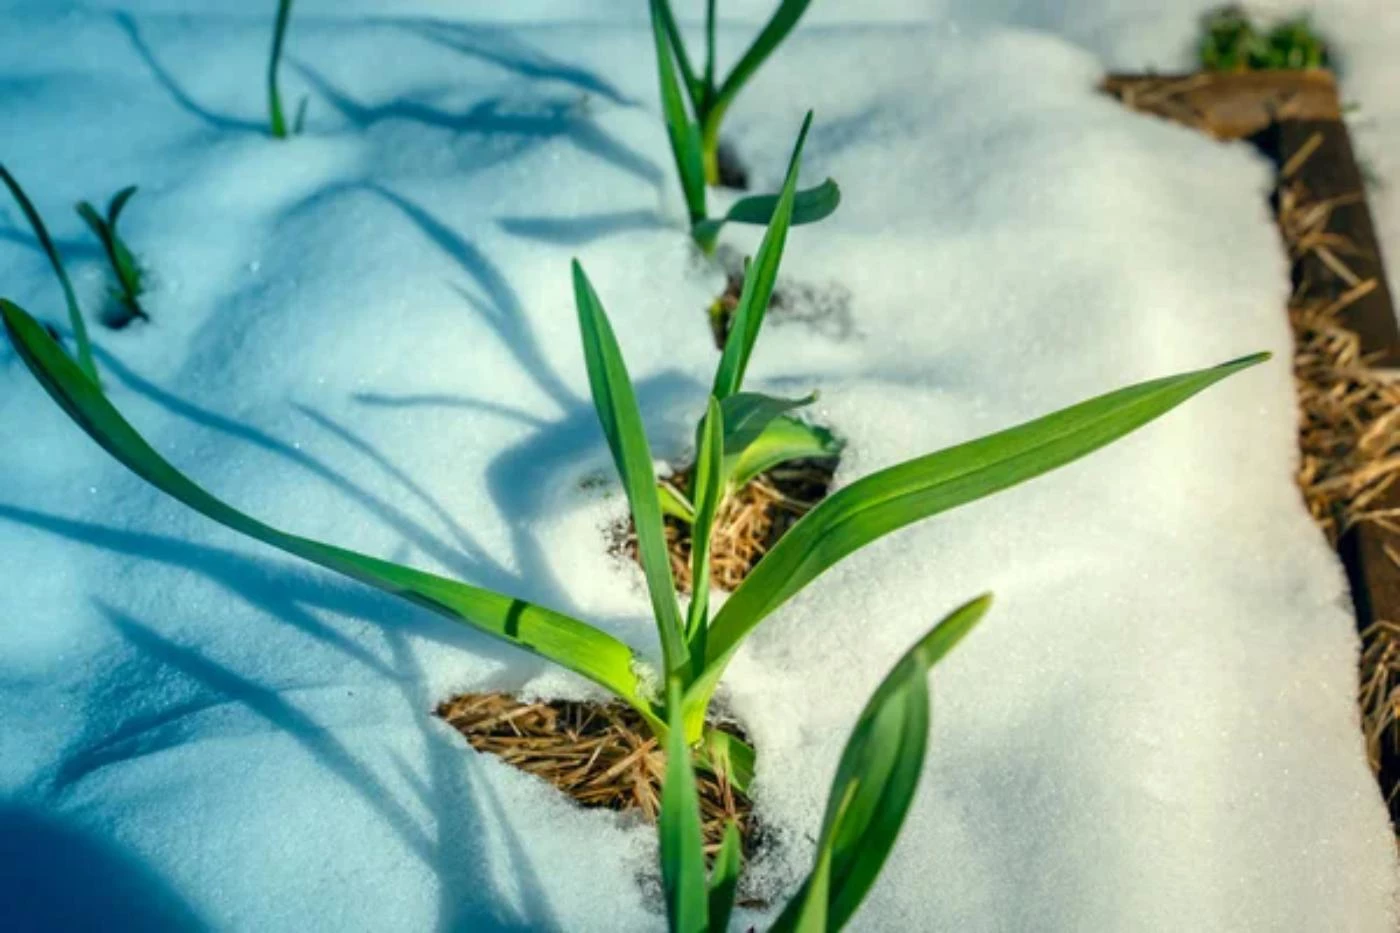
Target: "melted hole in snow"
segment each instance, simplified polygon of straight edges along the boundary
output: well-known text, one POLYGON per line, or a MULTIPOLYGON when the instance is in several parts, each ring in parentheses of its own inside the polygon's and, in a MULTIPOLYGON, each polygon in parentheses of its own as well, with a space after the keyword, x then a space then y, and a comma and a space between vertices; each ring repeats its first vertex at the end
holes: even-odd
MULTIPOLYGON (((846 287, 836 282, 830 282, 823 286, 781 280, 777 282, 769 302, 767 322, 773 326, 800 324, 831 340, 843 341, 851 338, 855 333, 851 309, 852 294, 846 287)), ((726 261, 727 278, 724 290, 710 305, 707 311, 710 328, 717 348, 722 349, 729 333, 733 316, 742 293, 743 283, 741 259, 737 267, 726 261)))
MULTIPOLYGON (((475 751, 493 754, 512 766, 547 781, 585 807, 608 808, 619 812, 638 811, 651 823, 657 821, 667 758, 639 714, 623 703, 562 700, 524 701, 502 692, 459 694, 439 704, 434 713, 462 734, 475 751)), ((716 854, 728 822, 738 825, 749 861, 764 847, 765 835, 747 797, 713 774, 696 770, 707 854, 716 854)), ((740 725, 723 720, 712 725, 748 741, 740 725)))
POLYGON ((747 191, 749 187, 748 170, 731 144, 721 139, 717 149, 717 156, 719 179, 719 186, 742 191, 747 191))
MULTIPOLYGON (((790 461, 761 474, 721 502, 713 527, 711 550, 711 586, 732 593, 761 558, 805 514, 828 494, 839 458, 790 461)), ((679 592, 689 593, 692 587, 690 525, 669 515, 663 517, 673 577, 679 592)), ((613 552, 638 561, 635 527, 630 516, 613 529, 613 552)), ((690 473, 688 468, 663 478, 688 497, 690 473)))

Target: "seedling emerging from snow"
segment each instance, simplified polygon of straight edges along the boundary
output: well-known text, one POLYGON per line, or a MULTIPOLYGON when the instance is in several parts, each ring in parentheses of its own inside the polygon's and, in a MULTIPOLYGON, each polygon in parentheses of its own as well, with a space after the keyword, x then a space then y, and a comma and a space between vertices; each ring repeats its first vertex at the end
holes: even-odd
POLYGON ((137 190, 135 185, 120 190, 110 201, 104 218, 86 201, 79 202, 75 209, 101 242, 117 281, 117 288, 112 290, 113 297, 126 311, 126 322, 134 318, 149 319, 138 300, 143 291, 143 271, 117 231, 117 222, 124 207, 137 190))
MULTIPOLYGON (((530 602, 284 532, 238 511, 198 486, 158 455, 31 316, 0 298, 0 313, 19 355, 49 393, 91 437, 131 470, 186 505, 239 532, 464 623, 575 671, 631 705, 661 740, 679 722, 685 747, 697 748, 707 767, 725 774, 742 790, 752 774, 753 750, 735 737, 705 724, 710 701, 730 660, 761 621, 842 558, 904 526, 1041 475, 1108 444, 1225 377, 1268 358, 1262 353, 1210 368, 1127 387, 1021 425, 876 472, 834 493, 801 518, 758 563, 712 618, 703 584, 682 614, 665 544, 660 493, 632 384, 609 320, 582 268, 574 262, 573 283, 583 348, 594 405, 629 503, 661 650, 659 678, 651 676, 634 648, 584 621, 530 602), (662 693, 674 682, 680 691, 682 709, 662 693)), ((748 450, 737 438, 763 436, 752 424, 781 414, 791 403, 738 393, 760 318, 752 314, 737 321, 700 424, 691 501, 693 580, 710 579, 708 537, 729 470, 725 460, 748 450)), ((772 283, 793 202, 792 171, 752 270, 750 308, 772 283)))
MULTIPOLYGON (((716 0, 707 0, 705 29, 706 45, 703 71, 697 74, 681 34, 669 0, 651 0, 653 21, 662 27, 664 35, 658 37, 658 60, 673 58, 679 69, 696 128, 702 184, 716 185, 720 183, 718 151, 722 119, 740 90, 795 26, 811 0, 783 0, 750 46, 739 59, 727 76, 718 81, 715 71, 716 36, 716 0)), ((671 64, 663 64, 663 71, 671 72, 671 64)), ((663 96, 667 77, 663 75, 663 96)))
POLYGON ((281 56, 292 7, 292 0, 279 0, 274 27, 273 41, 267 75, 269 110, 269 129, 272 136, 279 139, 301 132, 304 123, 308 98, 304 96, 299 103, 296 115, 290 127, 285 119, 278 82, 278 74, 281 56))
POLYGON ((49 235, 41 217, 15 178, 0 163, 0 178, 18 203, 30 224, 41 247, 48 258, 57 276, 65 297, 70 323, 77 348, 77 361, 82 373, 96 385, 98 378, 87 330, 75 294, 58 250, 49 235))
POLYGON ((1201 41, 1199 53, 1202 68, 1209 71, 1296 70, 1327 67, 1329 59, 1326 43, 1314 32, 1305 16, 1281 22, 1266 34, 1261 34, 1245 11, 1237 6, 1227 6, 1208 14, 1203 21, 1204 36, 1201 41))
MULTIPOLYGON (((894 666, 868 700, 844 748, 829 795, 812 871, 770 929, 770 933, 840 930, 845 926, 875 881, 894 844, 920 780, 931 719, 927 682, 928 671, 980 621, 992 601, 986 594, 954 611, 923 636, 894 666)), ((731 822, 707 880, 695 777, 683 738, 684 724, 673 718, 668 743, 668 760, 659 822, 661 865, 669 926, 674 933, 720 933, 727 930, 735 899, 741 863, 740 836, 731 822)), ((685 704, 678 681, 671 681, 667 702, 674 718, 685 704)))
MULTIPOLYGON (((768 224, 774 218, 779 198, 775 195, 746 197, 737 202, 720 218, 709 218, 706 203, 706 157, 703 151, 702 128, 687 110, 676 75, 671 36, 674 32, 674 24, 664 0, 651 0, 651 19, 657 55, 661 100, 671 146, 686 203, 693 239, 707 253, 712 252, 723 224, 730 221, 755 224, 768 224)), ((840 194, 835 181, 829 178, 818 186, 794 193, 789 222, 798 225, 819 221, 832 213, 839 206, 840 194)), ((813 115, 809 112, 803 124, 796 149, 799 154, 813 115)), ((682 72, 690 74, 687 62, 682 72)))

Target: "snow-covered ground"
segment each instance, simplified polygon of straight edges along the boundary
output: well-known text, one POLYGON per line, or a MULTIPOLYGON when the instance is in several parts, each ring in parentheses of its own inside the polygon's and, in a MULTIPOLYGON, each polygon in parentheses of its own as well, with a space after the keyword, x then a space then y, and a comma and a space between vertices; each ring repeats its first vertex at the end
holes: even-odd
MULTIPOLYGON (((817 109, 804 178, 837 177, 846 197, 834 218, 791 235, 784 277, 847 303, 853 331, 788 322, 765 333, 750 372, 755 388, 823 391, 818 416, 849 439, 838 482, 1124 384, 1269 348, 1281 358, 1227 382, 1119 445, 1035 483, 904 531, 840 565, 767 623, 727 674, 727 698, 760 745, 757 804, 777 841, 753 872, 778 894, 807 863, 832 767, 861 702, 908 641, 955 604, 990 588, 994 613, 935 676, 935 726, 924 786, 885 875, 854 925, 861 930, 1393 930, 1396 870, 1392 830, 1363 757, 1354 706, 1356 643, 1343 574, 1292 487, 1295 445, 1284 260, 1263 199, 1270 173, 1249 151, 1128 113, 1091 91, 1103 68, 1185 65, 1200 3, 913 3, 815 4, 807 24, 742 96, 726 126, 761 189, 775 187, 804 109, 817 109)), ((579 255, 613 317, 661 456, 681 457, 715 362, 703 312, 724 278, 690 249, 655 96, 654 65, 640 2, 299 3, 283 85, 289 100, 311 94, 308 134, 287 143, 265 137, 262 76, 273 4, 152 2, 8 4, 0 37, 0 158, 25 183, 59 240, 90 312, 100 307, 105 268, 70 204, 140 184, 122 228, 153 274, 149 326, 94 331, 109 395, 161 451, 231 503, 289 529, 556 605, 651 645, 641 573, 608 554, 605 527, 624 511, 617 491, 579 488, 609 462, 590 407, 570 294, 567 260, 579 255)), ((549 787, 480 755, 427 713, 447 693, 488 687, 579 697, 587 685, 469 632, 249 543, 180 508, 123 471, 70 425, 5 346, 0 367, 0 929, 653 930, 663 925, 653 887, 654 831, 630 819, 576 808, 549 787)), ((1400 101, 1387 92, 1400 23, 1381 3, 1318 9, 1342 47, 1361 149, 1381 177, 1400 180, 1400 101)), ((0 293, 62 326, 61 296, 17 209, 0 212, 0 293)), ((1400 254, 1395 186, 1374 192, 1386 248, 1400 254)), ((745 0, 721 35, 732 52, 768 4, 745 0)), ((728 228, 724 242, 751 251, 758 231, 728 228)))

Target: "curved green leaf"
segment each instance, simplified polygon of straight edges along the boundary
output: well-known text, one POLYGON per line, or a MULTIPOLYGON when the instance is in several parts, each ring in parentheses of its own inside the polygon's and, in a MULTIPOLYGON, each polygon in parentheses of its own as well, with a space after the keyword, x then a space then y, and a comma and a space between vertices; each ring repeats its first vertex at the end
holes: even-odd
POLYGON ((135 184, 119 190, 109 201, 106 218, 107 224, 115 231, 119 218, 126 205, 139 188, 135 184))
POLYGON ((0 163, 0 178, 20 206, 58 278, 63 292, 77 349, 77 361, 82 373, 101 389, 86 327, 74 291, 59 254, 39 214, 15 178, 0 163))
MULTIPOLYGON (((777 207, 779 194, 748 196, 736 202, 722 217, 702 220, 694 224, 692 229, 697 238, 715 238, 726 222, 735 222, 762 225, 770 222, 777 207)), ((819 185, 796 192, 790 223, 793 227, 820 221, 834 212, 840 204, 840 188, 833 179, 828 178, 819 185)))
POLYGON ((670 566, 653 463, 630 378, 606 313, 580 264, 575 260, 572 265, 574 291, 586 365, 595 408, 629 501, 638 540, 638 548, 658 629, 668 674, 680 672, 689 658, 670 566))
POLYGON ((739 392, 724 399, 721 403, 725 425, 724 438, 724 454, 732 458, 741 454, 758 439, 773 420, 786 413, 811 404, 818 398, 815 392, 803 398, 785 398, 754 392, 739 392))
POLYGON ((746 368, 772 294, 792 215, 802 150, 813 116, 810 110, 804 119, 791 158, 783 187, 754 261, 746 267, 741 293, 717 370, 712 394, 721 401, 740 391, 746 368))
POLYGON ((1216 382, 1269 358, 1264 352, 1206 369, 1146 382, 1111 392, 1024 424, 885 469, 864 478, 834 493, 809 512, 764 556, 712 620, 703 685, 712 690, 725 664, 745 636, 766 616, 828 568, 857 549, 911 523, 1039 476, 1108 444, 1157 417, 1216 382))
POLYGON ((893 846, 919 784, 925 758, 930 719, 927 672, 983 618, 992 601, 989 593, 961 606, 938 623, 897 662, 867 702, 842 753, 829 796, 813 874, 783 912, 771 931, 805 930, 804 918, 821 915, 823 923, 811 929, 841 930, 874 883, 893 846))
POLYGON ((739 454, 725 460, 725 477, 732 488, 740 488, 759 474, 787 462, 803 459, 828 459, 837 457, 844 445, 830 430, 781 415, 767 425, 762 433, 739 454))
POLYGON ((51 397, 94 440, 123 465, 155 487, 216 522, 286 552, 402 598, 553 661, 597 683, 635 707, 649 722, 665 729, 646 698, 634 669, 634 654, 624 643, 578 620, 529 602, 281 531, 232 508, 190 480, 159 455, 121 415, 33 318, 11 302, 0 299, 0 316, 18 354, 51 397))
POLYGON ((783 0, 773 15, 721 84, 711 109, 722 113, 730 104, 741 88, 752 76, 766 59, 792 30, 812 0, 783 0))
POLYGON ((670 932, 675 933, 705 933, 709 928, 708 904, 709 894, 707 887, 700 806, 691 756, 682 721, 682 692, 679 679, 671 678, 668 683, 669 730, 666 740, 667 762, 659 820, 661 868, 670 932))

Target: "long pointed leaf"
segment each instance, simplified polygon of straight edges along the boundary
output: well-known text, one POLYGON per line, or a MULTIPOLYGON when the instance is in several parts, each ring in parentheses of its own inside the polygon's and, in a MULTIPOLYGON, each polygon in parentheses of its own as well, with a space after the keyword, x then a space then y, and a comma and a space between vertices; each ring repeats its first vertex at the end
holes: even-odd
POLYGON ((667 763, 659 821, 661 866, 670 933, 705 933, 709 928, 707 888, 700 807, 691 756, 682 721, 682 694, 679 679, 671 678, 668 685, 669 732, 667 738, 667 763))
POLYGON ((894 844, 919 783, 925 757, 930 718, 927 672, 982 619, 990 605, 991 595, 981 596, 950 613, 905 653, 869 698, 844 748, 830 792, 813 875, 783 913, 772 931, 805 930, 803 919, 816 911, 824 915, 821 930, 839 930, 847 923, 875 881, 894 844))
POLYGON ((725 486, 722 471, 724 448, 725 419, 718 401, 711 397, 698 431, 699 438, 692 487, 695 513, 691 528, 692 584, 692 597, 688 612, 686 631, 689 648, 697 664, 703 664, 709 604, 711 537, 715 514, 725 486))
POLYGON ((269 112, 269 132, 275 138, 282 139, 288 137, 288 125, 284 114, 278 82, 278 72, 293 0, 279 0, 274 23, 273 40, 267 72, 267 88, 269 112))
POLYGON ((661 507, 652 460, 635 395, 616 338, 599 299, 578 262, 573 262, 573 283, 583 349, 595 408, 629 501, 638 541, 638 548, 658 629, 668 675, 681 670, 688 656, 661 516, 661 507))
POLYGON ((738 882, 742 865, 741 837, 737 825, 731 821, 726 827, 720 850, 715 860, 709 884, 709 929, 714 933, 723 933, 727 930, 736 898, 738 882))
MULTIPOLYGON (((726 222, 735 222, 762 225, 770 222, 777 208, 779 194, 748 196, 738 201, 720 218, 707 219, 694 224, 693 231, 697 237, 715 238, 726 222)), ((796 226, 817 222, 831 215, 840 204, 840 188, 833 179, 828 178, 819 185, 797 191, 794 200, 790 224, 796 226)))
POLYGON ((0 163, 0 178, 20 206, 58 278, 65 298, 70 322, 77 348, 77 362, 82 372, 100 388, 100 383, 92 353, 87 329, 72 286, 59 254, 39 214, 15 178, 0 163))
POLYGON ((1267 353, 1249 356, 1214 367, 1141 383, 1095 398, 1018 426, 885 469, 834 493, 808 513, 764 556, 716 615, 711 625, 704 685, 712 690, 723 668, 742 640, 761 620, 832 565, 859 548, 913 522, 962 505, 1053 470, 1116 440, 1226 377, 1268 359, 1267 353))
POLYGON ((281 531, 234 509, 193 482, 160 456, 121 415, 33 318, 11 302, 0 299, 4 325, 19 355, 48 393, 91 438, 122 464, 155 487, 216 522, 276 548, 402 598, 546 658, 588 678, 636 707, 648 721, 664 727, 646 700, 634 668, 633 652, 622 642, 578 620, 532 603, 281 531))
POLYGON ((657 60, 661 102, 669 139, 675 160, 691 223, 703 220, 706 215, 704 172, 699 129, 687 112, 676 78, 674 60, 666 23, 670 11, 666 0, 651 0, 650 9, 657 60))
POLYGON ((682 81, 690 100, 693 112, 699 115, 702 111, 703 103, 707 95, 707 83, 711 78, 698 78, 690 60, 684 40, 669 0, 657 0, 657 12, 662 21, 680 72, 682 81))
POLYGON ((115 232, 118 220, 126 205, 139 188, 135 184, 119 190, 110 200, 107 210, 106 219, 108 224, 115 232))
POLYGON ((810 4, 811 0, 784 0, 721 84, 711 108, 722 113, 732 102, 737 93, 764 61, 793 29, 810 4))
POLYGON ((791 220, 802 148, 812 120, 810 110, 804 120, 791 157, 785 181, 770 223, 753 262, 747 267, 739 301, 736 307, 728 337, 717 370, 712 394, 722 401, 740 390, 748 362, 771 297, 791 220))

